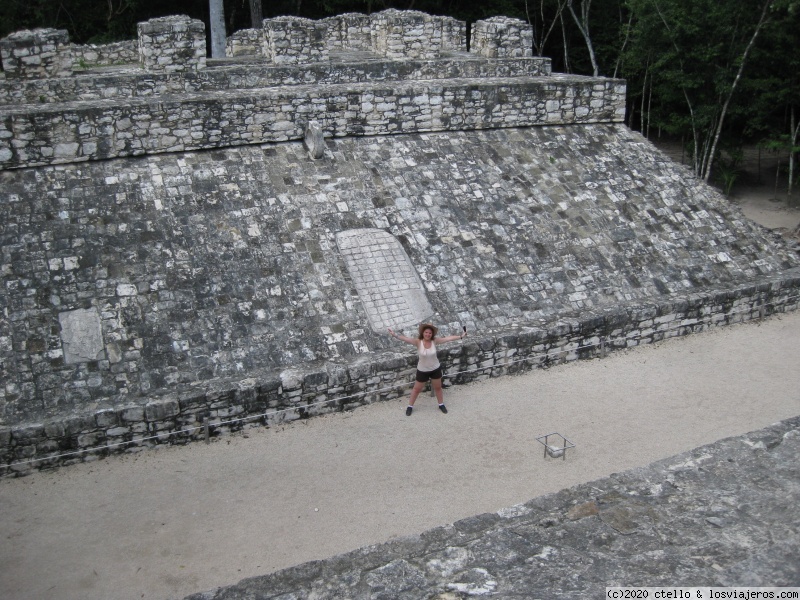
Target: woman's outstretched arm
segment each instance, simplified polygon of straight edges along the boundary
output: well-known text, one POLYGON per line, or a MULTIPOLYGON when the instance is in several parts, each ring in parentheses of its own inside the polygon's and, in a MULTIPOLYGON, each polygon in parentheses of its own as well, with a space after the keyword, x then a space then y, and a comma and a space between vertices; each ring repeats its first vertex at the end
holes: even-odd
POLYGON ((438 338, 437 337, 435 341, 438 343, 444 343, 448 342, 463 339, 467 334, 465 330, 462 334, 449 336, 438 338))
POLYGON ((394 338, 399 340, 413 345, 417 345, 419 339, 405 336, 400 334, 396 334, 391 328, 388 328, 389 335, 394 338))

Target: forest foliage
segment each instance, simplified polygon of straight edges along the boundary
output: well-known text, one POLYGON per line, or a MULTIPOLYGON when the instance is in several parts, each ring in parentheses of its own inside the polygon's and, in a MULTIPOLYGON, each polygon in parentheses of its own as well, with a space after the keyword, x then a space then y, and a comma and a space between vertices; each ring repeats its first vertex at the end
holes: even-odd
MULTIPOLYGON (((530 23, 534 29, 533 54, 551 57, 556 72, 624 78, 628 85, 627 124, 647 136, 669 136, 683 141, 697 175, 728 187, 736 176, 737 162, 744 144, 758 143, 782 154, 789 173, 789 194, 798 170, 794 166, 800 146, 800 0, 481 0, 224 0, 226 34, 252 26, 263 18, 292 15, 315 19, 349 12, 370 13, 390 8, 415 10, 452 17, 468 22, 500 15, 518 18, 530 23)), ((136 23, 160 16, 184 14, 209 24, 209 0, 4 0, 0 5, 0 38, 16 30, 44 27, 66 29, 74 43, 102 43, 136 38, 136 23)))

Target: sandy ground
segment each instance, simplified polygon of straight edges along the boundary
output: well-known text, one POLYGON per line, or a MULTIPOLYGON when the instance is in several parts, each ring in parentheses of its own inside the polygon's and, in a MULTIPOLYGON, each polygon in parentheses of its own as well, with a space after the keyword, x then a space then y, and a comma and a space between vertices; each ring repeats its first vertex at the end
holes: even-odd
MULTIPOLYGON (((405 401, 397 400, 271 429, 254 429, 210 443, 158 449, 0 481, 0 598, 15 600, 48 598, 92 600, 176 598, 314 559, 318 559, 529 500, 534 497, 640 465, 800 414, 800 311, 612 354, 601 358, 445 390, 450 414, 441 414, 428 394, 421 397, 411 418, 404 415, 405 401), (535 437, 552 432, 563 434, 576 444, 564 460, 547 459, 535 437)), ((762 210, 761 220, 774 216, 775 203, 749 206, 750 217, 762 210)), ((800 223, 800 211, 779 211, 787 228, 800 223)))
POLYGON ((740 206, 745 216, 754 221, 768 228, 777 230, 785 234, 790 234, 796 230, 800 224, 800 197, 797 193, 793 194, 793 206, 788 206, 784 195, 776 199, 774 192, 763 186, 761 187, 738 187, 731 196, 730 200, 740 206))

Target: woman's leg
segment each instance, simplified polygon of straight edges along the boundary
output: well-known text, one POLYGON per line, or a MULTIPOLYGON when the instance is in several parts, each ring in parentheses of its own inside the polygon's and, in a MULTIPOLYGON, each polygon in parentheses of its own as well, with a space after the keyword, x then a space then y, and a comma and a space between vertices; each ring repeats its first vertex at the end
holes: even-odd
POLYGON ((438 379, 431 379, 432 386, 439 405, 443 405, 443 396, 442 379, 440 378, 438 379))
POLYGON ((416 381, 412 389, 411 395, 409 401, 409 406, 413 406, 419 394, 425 386, 425 382, 416 381))

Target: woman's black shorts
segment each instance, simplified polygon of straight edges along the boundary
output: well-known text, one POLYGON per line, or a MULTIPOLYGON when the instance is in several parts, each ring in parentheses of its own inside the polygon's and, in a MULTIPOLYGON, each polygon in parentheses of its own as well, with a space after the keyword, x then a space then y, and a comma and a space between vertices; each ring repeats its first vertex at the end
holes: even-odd
POLYGON ((443 374, 441 366, 434 370, 425 372, 418 370, 416 372, 416 381, 425 383, 432 379, 441 379, 443 376, 443 374))

